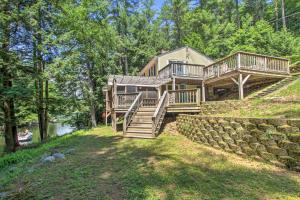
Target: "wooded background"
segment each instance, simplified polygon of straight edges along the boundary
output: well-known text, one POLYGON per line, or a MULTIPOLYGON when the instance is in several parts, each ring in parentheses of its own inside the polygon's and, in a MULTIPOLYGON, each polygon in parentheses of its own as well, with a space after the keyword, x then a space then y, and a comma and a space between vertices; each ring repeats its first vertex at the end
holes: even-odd
POLYGON ((168 50, 187 45, 212 58, 217 59, 239 50, 289 58, 292 64, 300 60, 300 0, 294 0, 183 0, 165 0, 160 10, 154 10, 154 0, 114 0, 110 1, 102 0, 0 0, 0 35, 1 39, 0 62, 0 125, 5 138, 7 151, 14 151, 18 143, 16 138, 18 126, 38 120, 41 140, 48 138, 47 129, 49 120, 62 117, 79 128, 95 126, 101 122, 101 112, 104 108, 102 88, 105 84, 109 74, 136 74, 149 60, 153 56, 164 50, 168 50))

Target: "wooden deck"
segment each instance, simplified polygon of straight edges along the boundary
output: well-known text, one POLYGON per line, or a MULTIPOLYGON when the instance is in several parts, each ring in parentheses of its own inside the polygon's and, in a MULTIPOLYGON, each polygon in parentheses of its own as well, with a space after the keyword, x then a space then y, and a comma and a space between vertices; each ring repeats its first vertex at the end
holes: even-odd
POLYGON ((117 79, 111 79, 113 89, 111 96, 112 102, 108 101, 106 113, 111 113, 114 123, 116 122, 116 113, 121 113, 125 114, 123 128, 124 136, 133 137, 142 137, 141 133, 148 134, 145 138, 154 138, 157 134, 165 114, 166 113, 196 113, 200 112, 200 104, 206 100, 207 87, 222 87, 224 88, 237 86, 239 94, 239 99, 244 99, 244 87, 246 83, 251 84, 260 83, 264 81, 270 82, 280 80, 290 76, 289 67, 289 62, 287 59, 250 53, 244 52, 238 52, 219 60, 208 66, 182 63, 171 63, 165 67, 158 73, 157 77, 150 77, 118 76, 117 79), (128 86, 135 87, 136 92, 127 93, 125 87, 125 93, 118 93, 117 88, 120 86, 126 87, 128 86), (185 84, 198 85, 198 88, 192 89, 176 89, 176 85, 185 84), (167 84, 172 83, 172 90, 168 89, 167 84), (164 85, 165 90, 161 90, 164 85), (151 89, 144 89, 142 88, 153 88, 151 89), (140 118, 143 121, 139 122, 140 118))

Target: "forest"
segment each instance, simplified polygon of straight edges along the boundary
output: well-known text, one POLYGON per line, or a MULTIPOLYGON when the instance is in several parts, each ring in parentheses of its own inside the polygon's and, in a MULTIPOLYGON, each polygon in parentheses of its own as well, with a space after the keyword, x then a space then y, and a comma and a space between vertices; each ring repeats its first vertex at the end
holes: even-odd
POLYGON ((156 1, 152 0, 36 0, 1 0, 0 5, 0 113, 0 135, 5 138, 5 152, 14 152, 19 147, 17 136, 19 127, 32 122, 38 123, 40 140, 44 142, 48 137, 48 126, 51 121, 61 119, 78 128, 95 127, 99 124, 103 123, 102 114, 104 107, 104 100, 102 89, 106 83, 108 75, 115 74, 134 75, 155 55, 159 54, 163 50, 170 50, 178 47, 189 46, 213 59, 217 59, 240 50, 288 58, 292 65, 300 62, 300 0, 165 0, 159 8, 155 7, 156 1))

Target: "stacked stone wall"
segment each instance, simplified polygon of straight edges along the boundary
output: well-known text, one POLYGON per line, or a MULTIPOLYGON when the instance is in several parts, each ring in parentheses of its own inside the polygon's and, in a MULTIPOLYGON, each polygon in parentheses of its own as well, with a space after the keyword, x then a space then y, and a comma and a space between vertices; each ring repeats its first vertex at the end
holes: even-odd
POLYGON ((178 134, 177 130, 176 121, 176 115, 172 115, 170 116, 165 116, 161 129, 162 131, 160 132, 164 132, 172 134, 178 134))
POLYGON ((300 120, 278 119, 243 118, 219 117, 212 117, 192 115, 179 115, 176 120, 176 124, 178 132, 186 136, 192 140, 201 143, 220 149, 237 154, 244 157, 249 157, 263 161, 267 161, 282 167, 287 167, 296 170, 300 170, 300 120))

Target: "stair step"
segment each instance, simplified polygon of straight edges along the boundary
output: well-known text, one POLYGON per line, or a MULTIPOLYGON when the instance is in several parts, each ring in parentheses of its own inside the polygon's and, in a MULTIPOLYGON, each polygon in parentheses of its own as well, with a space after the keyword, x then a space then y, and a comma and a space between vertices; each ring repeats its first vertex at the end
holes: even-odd
POLYGON ((138 111, 136 114, 136 116, 153 116, 154 112, 150 112, 138 111))
POLYGON ((155 112, 156 108, 156 107, 151 108, 153 107, 141 107, 140 109, 139 107, 138 113, 139 111, 146 112, 155 112))
POLYGON ((135 122, 134 124, 134 122, 130 124, 130 127, 135 127, 140 128, 138 127, 145 128, 143 127, 152 128, 152 123, 151 122, 149 123, 137 123, 135 122))
POLYGON ((124 135, 124 137, 137 138, 154 139, 155 137, 151 134, 143 134, 131 132, 126 132, 124 135))
POLYGON ((150 127, 143 127, 145 128, 137 127, 139 128, 133 127, 129 127, 131 126, 128 127, 126 132, 130 132, 143 133, 147 134, 148 133, 152 133, 152 127, 148 128, 150 127))
POLYGON ((147 125, 143 124, 130 124, 128 128, 129 129, 151 129, 152 131, 152 124, 145 124, 147 125))

